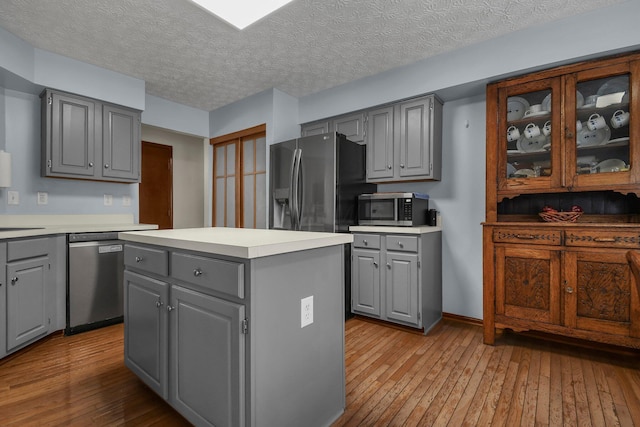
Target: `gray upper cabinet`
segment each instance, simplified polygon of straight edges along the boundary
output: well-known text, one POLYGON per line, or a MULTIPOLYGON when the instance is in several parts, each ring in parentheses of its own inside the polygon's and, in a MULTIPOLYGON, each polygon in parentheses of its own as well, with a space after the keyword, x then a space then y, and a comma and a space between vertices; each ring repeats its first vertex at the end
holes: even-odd
POLYGON ((361 111, 344 115, 338 116, 330 119, 304 124, 301 127, 301 136, 311 136, 331 132, 337 132, 343 134, 352 142, 363 143, 365 138, 365 112, 361 111))
POLYGON ((103 177, 118 180, 137 181, 139 177, 140 159, 140 112, 108 104, 104 104, 102 113, 103 143, 103 150, 102 173, 103 177))
POLYGON ((42 95, 42 175, 46 177, 55 177, 123 182, 138 182, 140 175, 140 111, 104 103, 93 99, 71 94, 49 90, 45 90, 42 95))
POLYGON ((373 181, 380 179, 392 179, 394 176, 394 126, 394 106, 389 106, 369 111, 367 117, 367 145, 366 149, 367 175, 367 181, 373 181))
POLYGON ((302 125, 301 130, 301 136, 312 136, 326 133, 330 132, 330 122, 325 120, 325 121, 311 123, 302 125))
POLYGON ((365 144, 367 148, 367 182, 375 183, 434 180, 441 180, 442 130, 442 102, 434 95, 426 95, 397 102, 301 125, 301 136, 308 136, 326 132, 338 132, 346 135, 349 140, 365 144))

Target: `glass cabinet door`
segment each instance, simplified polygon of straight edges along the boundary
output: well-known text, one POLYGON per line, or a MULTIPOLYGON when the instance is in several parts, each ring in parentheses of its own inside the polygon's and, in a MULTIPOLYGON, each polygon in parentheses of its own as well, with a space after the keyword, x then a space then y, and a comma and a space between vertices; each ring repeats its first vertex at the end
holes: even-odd
POLYGON ((559 164, 561 150, 559 146, 560 136, 560 117, 561 95, 559 79, 549 79, 503 89, 499 95, 499 107, 498 136, 502 153, 499 156, 499 190, 546 189, 561 185, 559 164))
POLYGON ((567 175, 572 177, 572 187, 589 187, 610 186, 614 184, 632 184, 637 181, 632 172, 634 155, 631 129, 636 125, 631 118, 632 103, 630 91, 632 76, 629 64, 624 64, 587 71, 568 76, 567 91, 575 87, 577 96, 575 103, 567 102, 567 129, 571 123, 575 123, 575 134, 567 130, 567 143, 571 147, 567 151, 567 175))

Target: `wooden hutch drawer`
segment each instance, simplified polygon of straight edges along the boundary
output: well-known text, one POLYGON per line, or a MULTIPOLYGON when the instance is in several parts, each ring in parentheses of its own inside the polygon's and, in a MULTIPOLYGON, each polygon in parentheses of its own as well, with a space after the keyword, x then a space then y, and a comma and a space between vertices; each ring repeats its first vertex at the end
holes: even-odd
POLYGON ((640 248, 640 231, 610 230, 567 230, 565 237, 565 246, 596 247, 621 248, 640 248))
POLYGON ((562 241, 562 230, 544 230, 528 229, 528 230, 509 228, 500 228, 493 231, 493 241, 497 243, 513 243, 524 244, 547 245, 560 246, 562 241))

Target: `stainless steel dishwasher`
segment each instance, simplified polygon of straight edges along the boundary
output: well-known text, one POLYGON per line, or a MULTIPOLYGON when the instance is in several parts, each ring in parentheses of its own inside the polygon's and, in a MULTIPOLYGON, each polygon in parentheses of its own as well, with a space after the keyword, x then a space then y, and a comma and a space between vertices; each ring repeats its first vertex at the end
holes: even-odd
POLYGON ((123 242, 117 239, 117 232, 68 234, 68 267, 67 310, 65 335, 69 335, 121 322, 123 318, 123 242))

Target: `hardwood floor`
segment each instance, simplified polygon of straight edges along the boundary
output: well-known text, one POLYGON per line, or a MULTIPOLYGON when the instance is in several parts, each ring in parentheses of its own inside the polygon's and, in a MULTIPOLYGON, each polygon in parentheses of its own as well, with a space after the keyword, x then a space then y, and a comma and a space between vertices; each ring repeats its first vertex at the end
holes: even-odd
MULTIPOLYGON (((498 339, 496 347, 482 344, 482 330, 479 326, 446 319, 426 337, 413 331, 356 318, 346 322, 347 409, 333 426, 485 426, 489 425, 576 426, 640 426, 640 352, 616 353, 546 341, 514 334, 505 334, 498 339)), ((67 337, 58 334, 0 361, 0 426, 6 426, 185 426, 189 424, 136 378, 123 364, 122 324, 67 337)))

